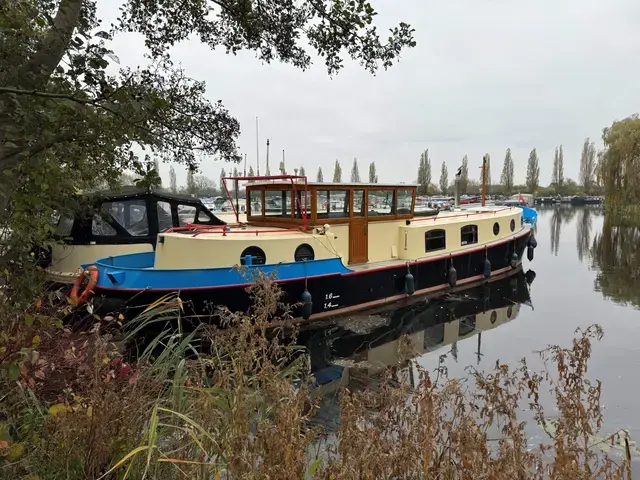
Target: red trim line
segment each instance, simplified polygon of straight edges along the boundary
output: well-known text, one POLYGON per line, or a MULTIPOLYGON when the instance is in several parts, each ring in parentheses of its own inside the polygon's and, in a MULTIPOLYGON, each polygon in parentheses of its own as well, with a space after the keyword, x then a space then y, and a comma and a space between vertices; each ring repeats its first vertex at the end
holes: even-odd
MULTIPOLYGON (((455 257, 497 246, 516 240, 524 236, 531 231, 531 227, 523 227, 521 231, 511 237, 476 247, 472 249, 468 249, 453 253, 444 254, 416 261, 406 261, 411 265, 418 265, 448 258, 455 257)), ((96 286, 96 290, 127 292, 140 292, 145 291, 164 292, 187 291, 211 290, 231 288, 248 287, 253 283, 244 283, 242 284, 237 284, 213 286, 177 288, 124 288, 96 286)), ((403 267, 405 267, 406 263, 396 263, 398 264, 369 268, 347 273, 334 273, 305 277, 308 279, 313 279, 334 276, 351 276, 403 267)), ((276 283, 281 284, 299 280, 304 277, 291 278, 293 279, 276 280, 276 283)), ((419 294, 420 290, 414 293, 419 294)), ((462 279, 459 283, 463 283, 462 279)))

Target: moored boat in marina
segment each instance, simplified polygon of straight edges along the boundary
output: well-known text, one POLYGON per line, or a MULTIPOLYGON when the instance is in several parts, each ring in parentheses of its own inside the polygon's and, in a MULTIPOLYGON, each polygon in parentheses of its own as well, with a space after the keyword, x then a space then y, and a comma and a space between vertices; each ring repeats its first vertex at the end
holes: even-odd
POLYGON ((217 217, 199 200, 189 196, 160 192, 155 192, 136 187, 125 187, 120 191, 105 191, 88 194, 85 199, 78 200, 85 208, 80 209, 73 217, 64 215, 57 217, 55 235, 61 241, 51 247, 42 263, 42 267, 46 268, 48 280, 55 283, 69 284, 75 282, 79 265, 90 263, 107 256, 153 252, 159 234, 169 229, 195 223, 210 226, 222 226, 227 224, 217 217))
POLYGON ((514 271, 521 263, 525 249, 531 261, 536 243, 531 226, 523 221, 522 208, 479 206, 419 217, 415 216, 416 185, 347 183, 341 184, 307 183, 306 177, 283 175, 270 177, 235 177, 228 180, 250 180, 246 187, 247 223, 217 226, 190 225, 159 234, 155 251, 103 258, 92 265, 84 264, 85 271, 96 272, 88 288, 94 290, 93 305, 111 311, 151 303, 169 292, 179 291, 181 298, 200 314, 211 313, 218 304, 234 310, 247 310, 252 302, 246 288, 253 283, 256 274, 271 275, 284 292, 284 302, 292 306, 294 317, 320 318, 392 302, 411 295, 439 291, 458 285, 471 284, 514 271))

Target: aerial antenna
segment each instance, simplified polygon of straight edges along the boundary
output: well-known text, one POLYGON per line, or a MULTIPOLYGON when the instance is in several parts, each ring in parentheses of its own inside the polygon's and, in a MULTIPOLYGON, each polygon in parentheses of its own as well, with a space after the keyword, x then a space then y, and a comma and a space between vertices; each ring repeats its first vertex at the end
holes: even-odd
POLYGON ((266 175, 268 176, 270 175, 269 158, 269 151, 270 141, 271 140, 267 139, 266 144, 266 175))
POLYGON ((257 161, 257 176, 260 176, 259 159, 259 128, 258 117, 256 117, 256 154, 257 158, 256 163, 257 161))

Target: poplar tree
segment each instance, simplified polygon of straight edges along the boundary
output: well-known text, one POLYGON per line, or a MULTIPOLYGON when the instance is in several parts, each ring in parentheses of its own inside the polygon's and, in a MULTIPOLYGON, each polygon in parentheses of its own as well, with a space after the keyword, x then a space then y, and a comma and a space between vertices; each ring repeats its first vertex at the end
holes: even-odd
POLYGON ((443 160, 441 168, 441 174, 439 182, 439 184, 442 195, 446 195, 447 194, 448 184, 448 171, 446 163, 443 160))
POLYGON ((177 178, 174 166, 172 165, 170 168, 169 172, 170 190, 173 194, 177 193, 177 178))
POLYGON ((342 181, 342 170, 339 162, 336 158, 335 166, 334 167, 333 178, 332 182, 335 183, 341 183, 342 181))
POLYGON ((421 154, 420 163, 418 173, 418 179, 417 183, 419 184, 418 191, 418 195, 427 195, 432 176, 431 169, 431 158, 430 160, 428 149, 421 154))
POLYGON ((323 175, 322 168, 320 167, 318 167, 317 175, 316 180, 317 182, 322 183, 323 181, 323 175))
POLYGON ((501 184, 504 186, 506 195, 510 195, 512 192, 514 184, 514 163, 511 152, 510 147, 506 151, 501 177, 501 184))
POLYGON ((533 148, 529 155, 527 167, 526 183, 529 193, 535 193, 539 185, 539 173, 540 175, 539 161, 536 150, 537 149, 533 148))
POLYGON ((371 162, 369 166, 369 183, 378 183, 378 177, 376 173, 376 169, 375 162, 371 162))
POLYGON ((351 182, 354 183, 360 183, 360 178, 358 165, 357 158, 354 158, 352 167, 351 172, 351 182))
POLYGON ((461 171, 459 185, 460 191, 459 191, 461 195, 466 194, 468 190, 469 181, 468 166, 468 158, 465 154, 462 160, 461 171))

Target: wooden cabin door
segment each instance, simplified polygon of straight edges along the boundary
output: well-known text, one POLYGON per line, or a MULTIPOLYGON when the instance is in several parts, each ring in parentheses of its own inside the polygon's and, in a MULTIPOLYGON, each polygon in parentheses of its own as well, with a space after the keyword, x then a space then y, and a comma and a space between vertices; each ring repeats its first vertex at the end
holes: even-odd
POLYGON ((368 261, 368 221, 366 216, 367 208, 367 198, 364 190, 353 190, 353 194, 351 215, 349 233, 349 263, 352 264, 364 263, 368 261))
POLYGON ((367 219, 363 217, 356 217, 351 219, 349 231, 349 263, 352 264, 364 263, 368 261, 368 252, 367 219))

